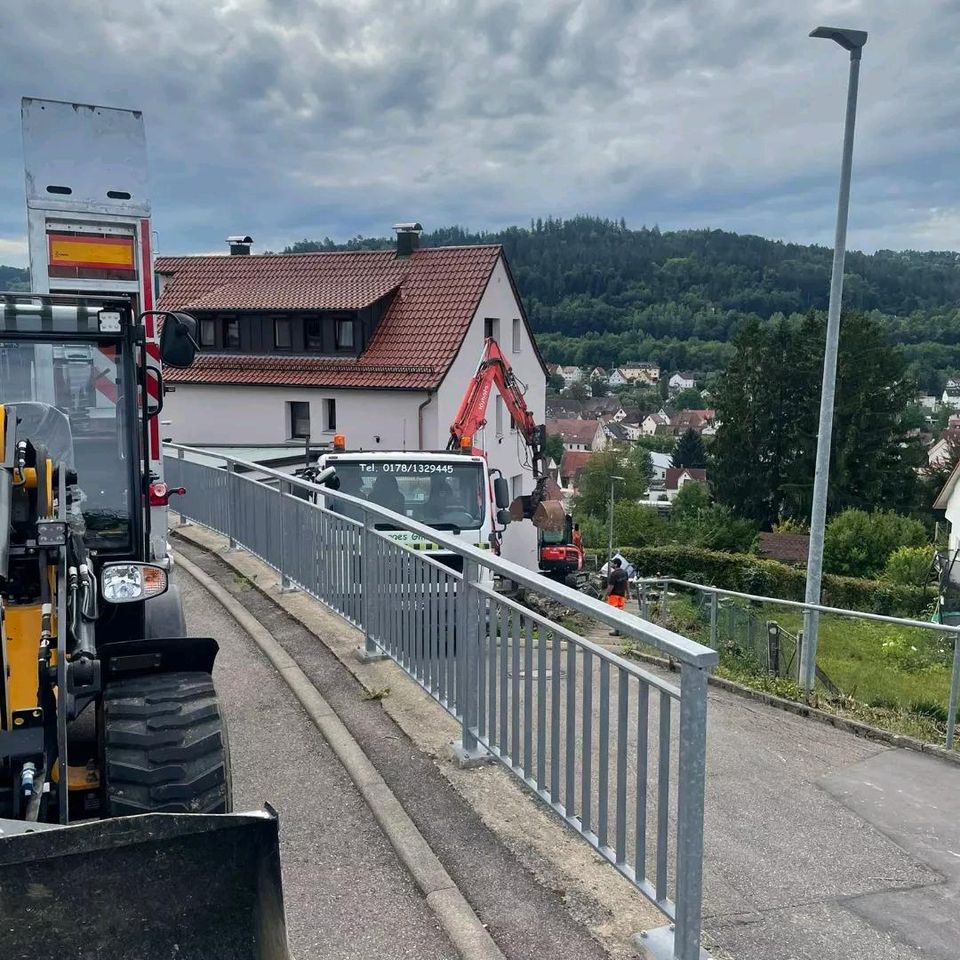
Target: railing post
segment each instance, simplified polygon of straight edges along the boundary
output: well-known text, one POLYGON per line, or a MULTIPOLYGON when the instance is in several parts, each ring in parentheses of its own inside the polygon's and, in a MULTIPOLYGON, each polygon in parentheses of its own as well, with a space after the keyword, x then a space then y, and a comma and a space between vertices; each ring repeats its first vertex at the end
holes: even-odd
POLYGON ((638 588, 639 614, 640 618, 646 620, 648 619, 648 605, 647 588, 645 584, 640 584, 638 588))
POLYGON ((463 577, 461 583, 462 597, 458 597, 456 622, 457 694, 457 704, 461 722, 461 739, 451 744, 451 753, 456 764, 461 768, 473 766, 492 760, 492 756, 478 743, 476 733, 479 705, 479 682, 480 630, 487 630, 484 597, 477 589, 481 569, 479 563, 464 556, 463 577))
MULTIPOLYGON (((178 472, 177 483, 171 485, 177 487, 183 487, 183 471, 184 453, 183 449, 177 449, 178 472)), ((184 527, 191 524, 182 511, 182 509, 178 509, 177 513, 179 518, 178 527, 184 527)))
POLYGON ((666 627, 668 620, 668 581, 664 580, 661 587, 661 596, 659 616, 661 626, 666 627))
POLYGON ((707 696, 708 673, 705 669, 690 664, 682 664, 681 675, 678 774, 676 908, 674 956, 678 960, 700 960, 702 897, 704 800, 705 792, 707 696))
MULTIPOLYGON (((284 496, 289 484, 281 479, 278 484, 279 512, 280 516, 279 523, 279 547, 280 589, 281 593, 295 592, 296 588, 290 579, 289 572, 288 554, 290 543, 287 528, 285 504, 284 496)), ((294 537, 299 543, 299 538, 294 530, 294 537)))
POLYGON ((369 511, 364 510, 364 525, 361 535, 360 570, 361 609, 362 627, 364 635, 364 644, 356 649, 356 656, 361 662, 368 663, 388 659, 388 655, 377 645, 374 633, 374 610, 380 585, 377 581, 377 565, 375 557, 377 535, 374 528, 374 520, 369 511))
POLYGON ((236 515, 235 492, 235 465, 234 461, 227 461, 226 506, 226 522, 228 541, 228 550, 235 550, 239 548, 235 535, 237 519, 236 515))
POLYGON ((718 650, 718 626, 719 604, 719 594, 715 588, 711 592, 710 625, 710 645, 712 649, 718 650))
POLYGON ((960 696, 960 634, 953 633, 954 651, 951 682, 948 706, 946 737, 946 748, 952 750, 954 745, 956 718, 960 696))
POLYGON ((774 621, 767 621, 768 643, 768 671, 774 676, 779 676, 780 652, 780 629, 778 623, 774 621))

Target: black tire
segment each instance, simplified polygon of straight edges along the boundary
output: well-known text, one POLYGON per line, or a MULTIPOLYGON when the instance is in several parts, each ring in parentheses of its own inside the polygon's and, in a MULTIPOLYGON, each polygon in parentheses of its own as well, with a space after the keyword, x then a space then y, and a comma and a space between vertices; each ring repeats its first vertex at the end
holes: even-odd
POLYGON ((177 672, 109 682, 102 698, 100 733, 106 818, 151 812, 224 813, 232 811, 232 790, 226 726, 211 676, 202 672, 177 672))

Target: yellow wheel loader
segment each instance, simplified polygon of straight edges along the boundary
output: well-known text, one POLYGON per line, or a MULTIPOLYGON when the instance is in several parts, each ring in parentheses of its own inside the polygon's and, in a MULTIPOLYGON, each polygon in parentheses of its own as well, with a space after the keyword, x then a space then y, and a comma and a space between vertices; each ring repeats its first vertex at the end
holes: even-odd
MULTIPOLYGON (((188 636, 169 556, 156 557, 152 510, 170 494, 150 470, 150 427, 163 391, 157 364, 149 369, 144 324, 130 296, 0 294, 0 957, 261 958, 286 958, 276 819, 271 812, 233 815, 227 730, 211 676, 218 645, 212 638, 188 636)), ((159 354, 165 363, 188 366, 196 348, 196 322, 184 314, 165 315, 159 354)))

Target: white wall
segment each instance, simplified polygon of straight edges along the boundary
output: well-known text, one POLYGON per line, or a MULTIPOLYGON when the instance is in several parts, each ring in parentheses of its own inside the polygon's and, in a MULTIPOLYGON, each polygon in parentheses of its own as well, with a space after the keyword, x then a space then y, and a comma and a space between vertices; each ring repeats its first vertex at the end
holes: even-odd
POLYGON ((288 388, 280 387, 176 384, 176 390, 166 396, 161 419, 172 421, 162 428, 162 435, 186 444, 276 444, 290 438, 286 403, 293 401, 310 402, 311 439, 316 443, 331 442, 334 432, 325 430, 323 399, 336 399, 337 433, 344 434, 351 448, 376 449, 404 449, 404 438, 408 449, 418 449, 418 406, 426 397, 426 393, 397 391, 333 390, 306 387, 288 388))
MULTIPOLYGON (((455 416, 467 385, 474 374, 483 349, 485 317, 499 318, 499 344, 519 379, 527 385, 526 402, 538 424, 545 421, 546 376, 534 350, 532 340, 525 326, 521 323, 521 348, 519 353, 513 353, 512 326, 513 318, 521 318, 521 313, 502 260, 497 263, 463 344, 434 399, 427 408, 428 446, 444 449, 449 437, 449 427, 455 416)), ((488 423, 482 435, 475 438, 474 443, 486 451, 490 466, 501 470, 509 483, 514 476, 522 475, 521 487, 523 494, 531 494, 534 485, 529 468, 521 464, 527 450, 518 435, 509 429, 509 416, 504 412, 504 435, 496 436, 495 389, 491 394, 487 412, 488 423)), ((525 521, 509 525, 504 535, 503 556, 533 569, 537 566, 536 531, 530 522, 525 521)))

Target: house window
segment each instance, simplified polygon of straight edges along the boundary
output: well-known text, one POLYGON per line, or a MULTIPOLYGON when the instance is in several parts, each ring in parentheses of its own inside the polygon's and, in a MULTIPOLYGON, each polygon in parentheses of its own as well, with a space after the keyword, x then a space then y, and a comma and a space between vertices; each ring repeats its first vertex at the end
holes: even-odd
POLYGON ((484 338, 498 340, 499 338, 499 320, 496 318, 484 318, 484 338))
POLYGON ((521 352, 521 341, 522 331, 521 320, 518 318, 514 318, 512 322, 512 350, 515 355, 521 352))
POLYGON ((216 343, 216 327, 214 319, 210 318, 200 319, 200 347, 214 347, 216 343))
POLYGON ((336 412, 336 399, 326 399, 323 401, 324 417, 324 429, 329 432, 335 431, 337 427, 336 412))
POLYGON ((306 320, 305 327, 305 340, 306 350, 313 352, 322 352, 323 348, 322 323, 322 319, 314 317, 306 320))
POLYGON ((355 344, 354 335, 354 321, 351 319, 338 319, 336 322, 336 346, 338 350, 343 349, 353 349, 355 344))
POLYGON ((276 318, 274 321, 274 347, 278 349, 284 349, 288 350, 292 348, 292 323, 290 319, 286 318, 276 318))
POLYGON ((504 408, 503 400, 501 396, 495 396, 495 426, 497 436, 502 436, 504 431, 503 430, 504 408))
POLYGON ((310 406, 308 402, 298 401, 291 401, 287 403, 288 412, 289 434, 292 439, 310 439, 310 406))
POLYGON ((224 349, 239 349, 240 345, 240 340, 239 321, 234 318, 232 319, 225 319, 223 322, 223 345, 224 349))
POLYGON ((519 474, 513 476, 511 479, 511 494, 513 500, 522 495, 523 474, 519 474))

